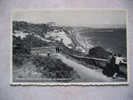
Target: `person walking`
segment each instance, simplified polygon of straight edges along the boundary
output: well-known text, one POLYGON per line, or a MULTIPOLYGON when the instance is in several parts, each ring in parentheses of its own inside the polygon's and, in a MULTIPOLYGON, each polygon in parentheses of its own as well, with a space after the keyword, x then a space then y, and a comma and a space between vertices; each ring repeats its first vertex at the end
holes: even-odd
POLYGON ((118 56, 115 56, 115 65, 113 78, 116 78, 118 75, 120 71, 119 66, 120 68, 121 58, 121 57, 118 53, 118 56))
POLYGON ((104 67, 103 73, 108 76, 114 78, 116 78, 117 74, 118 76, 119 70, 119 65, 116 64, 116 55, 114 55, 113 52, 109 61, 109 63, 107 63, 105 69, 104 67))

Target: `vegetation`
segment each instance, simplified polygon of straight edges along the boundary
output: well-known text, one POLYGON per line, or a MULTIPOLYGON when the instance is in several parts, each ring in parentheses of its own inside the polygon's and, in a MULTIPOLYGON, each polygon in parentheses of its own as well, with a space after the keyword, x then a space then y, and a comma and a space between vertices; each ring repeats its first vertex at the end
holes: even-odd
MULTIPOLYGON (((39 56, 32 57, 31 54, 31 49, 37 47, 42 47, 46 46, 51 45, 55 46, 59 44, 60 47, 62 51, 61 52, 68 57, 70 57, 76 60, 86 66, 90 68, 90 67, 94 69, 95 68, 102 68, 106 67, 106 63, 104 62, 98 61, 91 59, 88 60, 86 57, 90 57, 106 59, 112 54, 103 48, 98 46, 91 49, 89 51, 87 55, 79 51, 76 51, 73 46, 73 49, 71 49, 65 46, 64 44, 57 41, 52 42, 52 38, 51 40, 50 38, 51 42, 44 41, 40 38, 38 38, 34 35, 37 35, 43 38, 44 38, 46 33, 49 31, 53 31, 55 27, 50 27, 46 24, 33 24, 25 22, 18 22, 14 21, 13 24, 13 33, 15 33, 15 30, 20 31, 24 33, 29 33, 25 38, 15 37, 13 34, 13 64, 20 67, 22 65, 28 60, 32 61, 35 66, 36 66, 37 70, 43 74, 43 76, 45 76, 49 78, 57 79, 57 81, 59 81, 58 79, 67 79, 67 81, 70 81, 76 74, 76 78, 78 76, 74 70, 74 69, 68 66, 61 61, 61 60, 47 56, 43 57, 39 56), (81 56, 86 58, 81 58, 77 56, 81 56), (94 66, 89 66, 92 65, 94 66)), ((72 40, 76 47, 76 39, 72 38, 75 36, 72 34, 74 36, 71 36, 72 40)), ((64 29, 67 27, 63 28, 64 32, 68 35, 70 35, 70 33, 66 30, 64 29)), ((104 74, 109 71, 113 72, 109 69, 108 67, 106 71, 104 71, 104 74)), ((58 29, 62 28, 57 26, 56 28, 58 29)), ((71 30, 71 27, 68 27, 69 30, 71 30)), ((117 29, 113 31, 117 31, 120 32, 117 29)), ((86 32, 90 32, 88 30, 88 28, 86 32)), ((110 76, 113 73, 109 73, 110 76)), ((99 32, 99 30, 96 31, 99 32)), ((63 80, 62 80, 63 82, 65 81, 63 80)), ((108 64, 107 66, 109 66, 108 64)), ((102 33, 102 30, 101 31, 102 33)))
POLYGON ((89 50, 88 56, 99 58, 107 59, 107 58, 112 54, 104 49, 104 48, 98 46, 96 47, 95 47, 89 50))
POLYGON ((73 77, 75 73, 73 69, 73 68, 70 67, 63 63, 61 60, 54 58, 46 56, 46 57, 37 56, 33 58, 33 64, 35 64, 37 68, 38 71, 42 73, 43 73, 43 75, 49 78, 57 79, 58 82, 58 79, 67 79, 65 80, 70 81, 73 77))
POLYGON ((27 58, 29 57, 30 53, 30 45, 22 40, 20 37, 13 37, 13 64, 14 64, 18 66, 22 65, 27 58))
POLYGON ((19 21, 13 21, 13 32, 16 30, 21 31, 27 33, 35 33, 43 37, 46 32, 47 32, 48 28, 49 27, 45 24, 33 24, 22 21, 17 22, 19 21))

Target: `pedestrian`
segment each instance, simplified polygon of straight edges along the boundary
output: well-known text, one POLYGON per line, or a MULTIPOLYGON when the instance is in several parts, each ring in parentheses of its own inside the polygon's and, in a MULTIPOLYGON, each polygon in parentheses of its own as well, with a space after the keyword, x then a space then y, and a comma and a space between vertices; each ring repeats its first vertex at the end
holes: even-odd
POLYGON ((110 77, 111 77, 115 78, 117 75, 116 71, 117 73, 116 61, 115 54, 114 56, 113 52, 109 61, 106 65, 106 66, 103 71, 104 74, 110 77))
POLYGON ((118 56, 115 56, 115 65, 114 72, 115 72, 113 76, 113 78, 116 78, 116 75, 117 77, 120 72, 120 69, 119 69, 121 61, 121 55, 118 54, 118 56))
POLYGON ((48 52, 47 54, 48 58, 50 56, 50 52, 48 52))

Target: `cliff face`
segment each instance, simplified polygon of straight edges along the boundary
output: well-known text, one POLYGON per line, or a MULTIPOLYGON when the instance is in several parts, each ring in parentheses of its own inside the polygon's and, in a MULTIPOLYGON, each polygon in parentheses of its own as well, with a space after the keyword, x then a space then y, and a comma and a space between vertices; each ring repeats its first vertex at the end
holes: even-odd
MULTIPOLYGON (((44 42, 54 42, 54 44, 57 43, 63 43, 64 45, 65 46, 70 49, 74 49, 78 51, 84 51, 82 47, 79 43, 77 39, 76 38, 76 37, 72 31, 74 29, 71 27, 61 26, 45 24, 33 24, 25 22, 18 22, 14 21, 13 24, 13 36, 17 37, 21 37, 19 38, 24 39, 28 37, 34 37, 34 40, 32 38, 31 41, 37 40, 44 42)), ((37 42, 39 41, 35 41, 37 42)))

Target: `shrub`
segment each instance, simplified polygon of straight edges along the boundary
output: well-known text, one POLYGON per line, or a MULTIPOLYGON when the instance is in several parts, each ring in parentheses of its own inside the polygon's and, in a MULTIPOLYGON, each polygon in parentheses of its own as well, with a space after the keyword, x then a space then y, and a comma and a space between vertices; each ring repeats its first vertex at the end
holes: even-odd
POLYGON ((73 72, 74 72, 73 68, 70 67, 65 64, 60 60, 55 58, 47 57, 42 57, 38 56, 34 58, 33 61, 33 62, 36 66, 39 72, 40 71, 44 75, 49 78, 72 78, 73 72))

